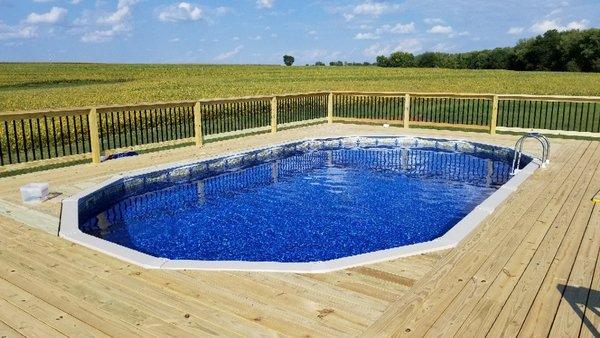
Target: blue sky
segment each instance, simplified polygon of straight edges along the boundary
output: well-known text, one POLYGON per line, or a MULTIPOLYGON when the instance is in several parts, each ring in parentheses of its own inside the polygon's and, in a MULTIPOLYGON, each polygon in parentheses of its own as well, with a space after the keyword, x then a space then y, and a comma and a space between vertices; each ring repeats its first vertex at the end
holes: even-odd
POLYGON ((548 29, 579 29, 600 26, 600 0, 544 1, 533 0, 483 1, 452 0, 442 1, 415 0, 397 1, 362 0, 352 1, 317 0, 238 0, 224 1, 202 0, 172 1, 140 0, 0 0, 0 61, 63 61, 171 63, 281 63, 283 53, 295 56, 297 64, 336 60, 355 61, 374 61, 375 56, 401 50, 416 53, 427 51, 455 52, 514 45, 521 38, 538 35, 548 29))

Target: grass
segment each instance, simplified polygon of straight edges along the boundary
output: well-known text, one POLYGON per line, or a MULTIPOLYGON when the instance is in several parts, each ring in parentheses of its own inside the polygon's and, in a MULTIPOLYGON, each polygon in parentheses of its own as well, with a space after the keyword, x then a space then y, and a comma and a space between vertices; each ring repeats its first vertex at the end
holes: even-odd
POLYGON ((372 67, 299 67, 236 65, 137 65, 89 64, 7 63, 0 63, 0 111, 60 108, 96 105, 182 100, 205 98, 332 90, 399 91, 548 94, 600 96, 600 86, 593 85, 600 82, 600 73, 519 72, 500 70, 397 69, 372 67))

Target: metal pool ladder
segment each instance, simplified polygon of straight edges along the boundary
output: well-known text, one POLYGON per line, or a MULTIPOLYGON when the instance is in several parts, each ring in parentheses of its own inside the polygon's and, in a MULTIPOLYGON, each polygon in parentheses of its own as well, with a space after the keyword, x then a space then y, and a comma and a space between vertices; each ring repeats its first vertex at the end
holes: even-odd
POLYGON ((546 168, 549 163, 549 159, 550 145, 548 138, 542 134, 537 132, 528 132, 518 139, 515 146, 513 161, 511 175, 515 175, 519 170, 522 155, 523 145, 527 139, 535 139, 541 144, 542 148, 541 167, 546 168))

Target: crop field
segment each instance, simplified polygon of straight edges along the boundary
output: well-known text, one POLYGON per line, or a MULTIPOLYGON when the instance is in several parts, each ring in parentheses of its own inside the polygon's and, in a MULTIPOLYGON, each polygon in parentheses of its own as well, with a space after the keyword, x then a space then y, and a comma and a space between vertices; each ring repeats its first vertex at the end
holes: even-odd
POLYGON ((0 67, 0 111, 43 109, 165 101, 317 91, 323 90, 391 91, 489 93, 584 95, 600 95, 600 73, 519 72, 502 70, 453 70, 445 69, 357 67, 298 67, 241 65, 153 65, 2 63, 0 67))

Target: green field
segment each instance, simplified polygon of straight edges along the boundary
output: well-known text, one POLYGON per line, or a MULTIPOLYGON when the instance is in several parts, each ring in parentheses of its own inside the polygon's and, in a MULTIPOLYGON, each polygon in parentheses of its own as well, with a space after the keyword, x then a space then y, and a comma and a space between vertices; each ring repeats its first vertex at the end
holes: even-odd
POLYGON ((123 65, 101 64, 27 64, 2 63, 0 67, 0 111, 4 111, 147 102, 301 92, 324 90, 350 90, 381 91, 508 93, 577 95, 600 95, 600 73, 520 72, 501 70, 483 70, 413 69, 368 67, 301 67, 214 65, 123 65))

